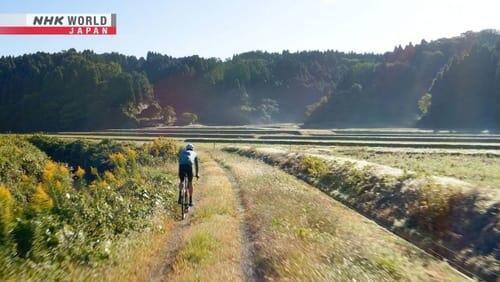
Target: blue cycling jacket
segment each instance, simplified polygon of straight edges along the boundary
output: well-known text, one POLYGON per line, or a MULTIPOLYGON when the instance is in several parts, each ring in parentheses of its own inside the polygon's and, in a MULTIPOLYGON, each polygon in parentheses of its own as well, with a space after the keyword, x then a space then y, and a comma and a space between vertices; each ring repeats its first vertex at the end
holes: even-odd
POLYGON ((191 165, 191 166, 197 162, 197 153, 191 150, 185 150, 185 149, 180 153, 179 160, 179 164, 182 165, 191 165))

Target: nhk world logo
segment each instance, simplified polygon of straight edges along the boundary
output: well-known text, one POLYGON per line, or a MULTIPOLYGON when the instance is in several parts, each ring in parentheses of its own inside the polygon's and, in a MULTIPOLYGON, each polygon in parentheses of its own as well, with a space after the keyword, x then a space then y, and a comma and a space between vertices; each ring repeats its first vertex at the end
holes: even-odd
POLYGON ((117 33, 116 22, 116 14, 0 14, 0 34, 40 35, 114 35, 117 33))

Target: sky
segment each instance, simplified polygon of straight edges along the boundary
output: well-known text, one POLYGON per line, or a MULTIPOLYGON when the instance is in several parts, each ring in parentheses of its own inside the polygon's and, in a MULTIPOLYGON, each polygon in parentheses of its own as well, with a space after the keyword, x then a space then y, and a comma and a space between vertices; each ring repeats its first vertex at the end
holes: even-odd
POLYGON ((0 13, 117 13, 118 36, 52 36, 0 35, 0 55, 16 55, 40 51, 55 52, 72 48, 79 50, 91 49, 99 53, 114 51, 130 55, 145 56, 149 50, 177 57, 196 55, 208 57, 228 58, 235 54, 255 50, 271 52, 313 50, 332 50, 381 53, 392 50, 396 45, 455 36, 469 30, 500 29, 500 0, 293 0, 144 0, 140 1, 122 0, 88 0, 82 1, 42 0, 0 0, 0 13))

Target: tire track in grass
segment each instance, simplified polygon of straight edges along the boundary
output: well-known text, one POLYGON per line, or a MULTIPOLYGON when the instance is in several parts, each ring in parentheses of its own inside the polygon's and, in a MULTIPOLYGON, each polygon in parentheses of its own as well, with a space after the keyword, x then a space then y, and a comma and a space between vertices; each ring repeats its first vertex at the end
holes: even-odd
MULTIPOLYGON (((151 273, 149 281, 154 282, 165 281, 165 278, 171 273, 173 269, 172 267, 176 257, 180 250, 183 243, 183 234, 185 230, 190 223, 191 213, 186 216, 185 220, 175 223, 171 230, 170 234, 165 242, 164 250, 162 255, 152 273, 151 273)), ((181 216, 176 216, 179 218, 181 216)))
POLYGON ((236 196, 230 181, 222 168, 213 160, 209 158, 207 154, 202 154, 207 156, 201 166, 202 181, 195 184, 195 207, 190 213, 189 218, 184 225, 178 227, 167 244, 165 258, 161 270, 157 272, 154 281, 242 281, 247 279, 247 274, 243 271, 242 262, 244 253, 242 243, 242 237, 240 229, 241 221, 241 216, 237 206, 236 196))
POLYGON ((255 248, 253 244, 253 235, 251 229, 245 216, 245 206, 242 199, 241 190, 240 184, 230 170, 226 165, 221 159, 214 158, 217 162, 223 169, 231 183, 235 196, 236 204, 240 219, 240 229, 242 245, 242 259, 241 264, 242 270, 245 275, 245 281, 263 281, 263 273, 256 268, 255 263, 253 259, 255 255, 255 248))
POLYGON ((164 281, 165 279, 172 270, 172 265, 179 250, 182 242, 181 236, 183 227, 186 224, 177 223, 172 229, 172 231, 167 240, 164 248, 165 250, 162 256, 158 265, 151 275, 149 281, 154 282, 164 281))

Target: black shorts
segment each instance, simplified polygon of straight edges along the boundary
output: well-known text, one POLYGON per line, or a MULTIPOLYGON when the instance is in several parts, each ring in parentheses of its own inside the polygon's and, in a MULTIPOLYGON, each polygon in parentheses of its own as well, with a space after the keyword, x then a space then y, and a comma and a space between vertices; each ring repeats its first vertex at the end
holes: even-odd
POLYGON ((187 176, 189 182, 192 182, 193 178, 193 169, 191 165, 180 165, 179 168, 179 178, 181 182, 183 181, 185 176, 187 176))

